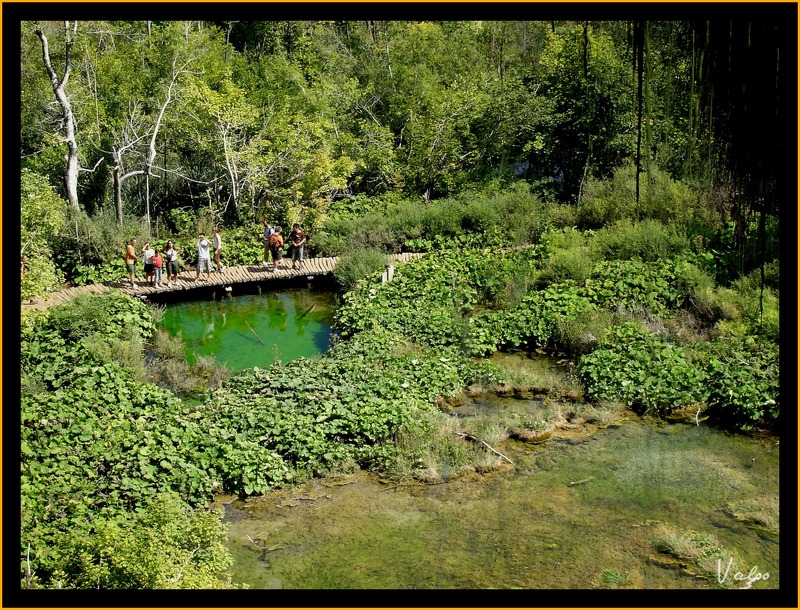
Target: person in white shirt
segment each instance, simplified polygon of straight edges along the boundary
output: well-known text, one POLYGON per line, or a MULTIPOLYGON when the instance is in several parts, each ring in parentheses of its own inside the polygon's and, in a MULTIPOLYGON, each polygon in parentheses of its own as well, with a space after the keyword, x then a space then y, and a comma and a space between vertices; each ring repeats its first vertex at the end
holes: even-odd
POLYGON ((145 281, 151 285, 154 285, 154 268, 152 262, 152 256, 156 253, 149 242, 146 242, 142 248, 145 277, 145 281))
POLYGON ((178 285, 178 251, 181 249, 174 245, 174 241, 168 241, 165 249, 164 250, 164 256, 168 282, 167 287, 172 288, 173 284, 178 285))
POLYGON ((201 270, 205 267, 206 277, 206 281, 210 281, 211 264, 209 252, 210 244, 203 233, 200 233, 196 245, 198 252, 198 259, 196 275, 195 279, 199 279, 201 270))

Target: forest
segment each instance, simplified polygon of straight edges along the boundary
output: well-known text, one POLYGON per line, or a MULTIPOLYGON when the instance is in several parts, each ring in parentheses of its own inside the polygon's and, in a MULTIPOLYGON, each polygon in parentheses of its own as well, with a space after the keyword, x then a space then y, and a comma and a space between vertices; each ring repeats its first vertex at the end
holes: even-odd
POLYGON ((497 353, 542 350, 575 362, 575 392, 593 409, 613 405, 658 418, 685 412, 735 434, 779 434, 781 427, 780 281, 792 242, 780 229, 796 225, 796 16, 768 5, 747 5, 753 13, 674 19, 545 20, 19 21, 19 105, 8 104, 6 115, 19 111, 19 165, 6 184, 20 183, 20 304, 34 303, 65 287, 123 280, 127 240, 180 243, 188 270, 197 233, 224 227, 229 266, 260 261, 262 221, 302 225, 308 234, 307 256, 339 256, 338 343, 322 357, 229 375, 211 363, 175 362, 180 350, 157 330, 158 310, 124 294, 111 292, 44 309, 23 308, 20 319, 21 584, 22 588, 231 588, 224 524, 207 503, 219 491, 245 496, 354 467, 410 478, 445 453, 466 468, 482 449, 436 431, 442 402, 469 389, 521 385, 491 357, 497 353), (381 284, 387 253, 425 252, 381 284))

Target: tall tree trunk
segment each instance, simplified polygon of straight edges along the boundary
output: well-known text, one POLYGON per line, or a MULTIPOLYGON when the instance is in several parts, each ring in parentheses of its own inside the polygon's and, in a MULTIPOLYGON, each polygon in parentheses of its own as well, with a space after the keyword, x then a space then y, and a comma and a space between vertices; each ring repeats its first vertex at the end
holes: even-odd
POLYGON ((186 71, 189 64, 197 58, 192 56, 179 67, 177 65, 178 56, 174 56, 172 63, 172 74, 170 82, 167 88, 165 99, 159 110, 157 117, 155 121, 151 137, 149 142, 145 168, 146 184, 146 217, 148 228, 150 225, 150 199, 149 182, 150 176, 154 175, 152 172, 154 161, 157 155, 156 146, 157 138, 168 106, 173 101, 174 91, 180 75, 186 71))
POLYGON ((77 22, 73 22, 71 27, 69 21, 64 21, 65 35, 65 66, 63 75, 60 79, 51 63, 48 40, 38 22, 35 22, 34 30, 42 44, 43 61, 49 75, 53 90, 62 112, 62 119, 67 147, 66 166, 64 175, 67 197, 69 202, 76 210, 80 210, 77 191, 77 179, 79 166, 78 151, 75 129, 75 120, 70 101, 65 89, 69 78, 71 67, 71 52, 73 44, 73 37, 77 30, 77 22))
POLYGON ((117 226, 121 228, 123 224, 123 215, 121 191, 120 169, 118 164, 111 169, 112 177, 113 192, 115 207, 116 222, 117 226))
POLYGON ((145 175, 145 190, 146 212, 146 216, 145 216, 148 229, 151 227, 150 208, 150 175, 148 171, 145 175))
POLYGON ((651 165, 652 145, 652 113, 651 102, 652 98, 651 85, 651 71, 652 67, 650 47, 650 22, 645 20, 643 30, 644 64, 643 73, 644 71, 644 112, 645 134, 645 167, 647 182, 646 198, 648 209, 652 211, 652 191, 651 187, 652 181, 651 165))
POLYGON ((635 179, 635 196, 637 220, 640 216, 640 182, 641 160, 642 123, 643 103, 643 59, 642 22, 637 21, 635 25, 634 42, 634 46, 636 59, 637 81, 637 143, 635 169, 636 174, 635 179))

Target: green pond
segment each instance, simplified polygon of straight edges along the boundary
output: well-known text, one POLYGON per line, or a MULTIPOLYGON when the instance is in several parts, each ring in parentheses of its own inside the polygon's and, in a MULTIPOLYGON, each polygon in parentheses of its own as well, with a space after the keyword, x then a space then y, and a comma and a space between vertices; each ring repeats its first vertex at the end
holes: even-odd
POLYGON ((191 364, 199 356, 213 356, 217 362, 225 365, 234 372, 257 366, 265 369, 276 360, 285 362, 304 357, 309 358, 324 352, 330 347, 332 318, 335 312, 335 296, 333 292, 303 288, 260 289, 251 287, 251 293, 241 293, 241 286, 233 285, 234 291, 229 293, 220 288, 203 299, 166 304, 161 324, 173 336, 181 337, 186 347, 187 358, 191 364))
MULTIPOLYGON (((635 418, 617 425, 535 446, 507 439, 500 449, 515 464, 507 470, 434 485, 391 485, 366 472, 314 480, 255 499, 218 498, 229 524, 229 547, 234 556, 233 580, 256 589, 609 589, 713 589, 716 584, 662 564, 652 541, 666 529, 712 536, 741 560, 740 566, 769 576, 753 584, 752 589, 779 588, 779 537, 735 519, 731 507, 778 496, 779 454, 778 442, 727 434, 700 424, 666 424, 635 418)), ((476 410, 518 408, 520 400, 495 398, 476 410)), ((535 598, 525 598, 527 607, 542 604, 535 598)))

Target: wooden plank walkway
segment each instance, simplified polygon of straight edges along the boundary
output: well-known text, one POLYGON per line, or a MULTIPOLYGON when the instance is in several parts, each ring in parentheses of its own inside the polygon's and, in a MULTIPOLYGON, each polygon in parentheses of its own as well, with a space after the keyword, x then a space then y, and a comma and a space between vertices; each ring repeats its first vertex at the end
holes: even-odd
MULTIPOLYGON (((291 260, 284 259, 282 268, 276 270, 256 264, 231 267, 226 267, 223 273, 212 272, 207 281, 205 273, 201 273, 199 279, 195 279, 196 270, 192 268, 182 271, 179 275, 179 285, 168 288, 164 281, 161 288, 144 285, 142 277, 137 290, 131 289, 128 279, 112 282, 67 288, 49 295, 44 299, 38 299, 31 303, 26 301, 21 304, 22 310, 31 309, 42 309, 63 303, 83 294, 101 293, 111 289, 119 289, 131 295, 144 296, 218 286, 222 287, 240 283, 256 283, 310 276, 329 275, 338 263, 339 257, 307 258, 302 267, 295 270, 291 269, 291 260)), ((424 255, 420 253, 389 254, 390 264, 404 263, 424 255)), ((141 269, 137 269, 138 274, 143 273, 141 269)))

